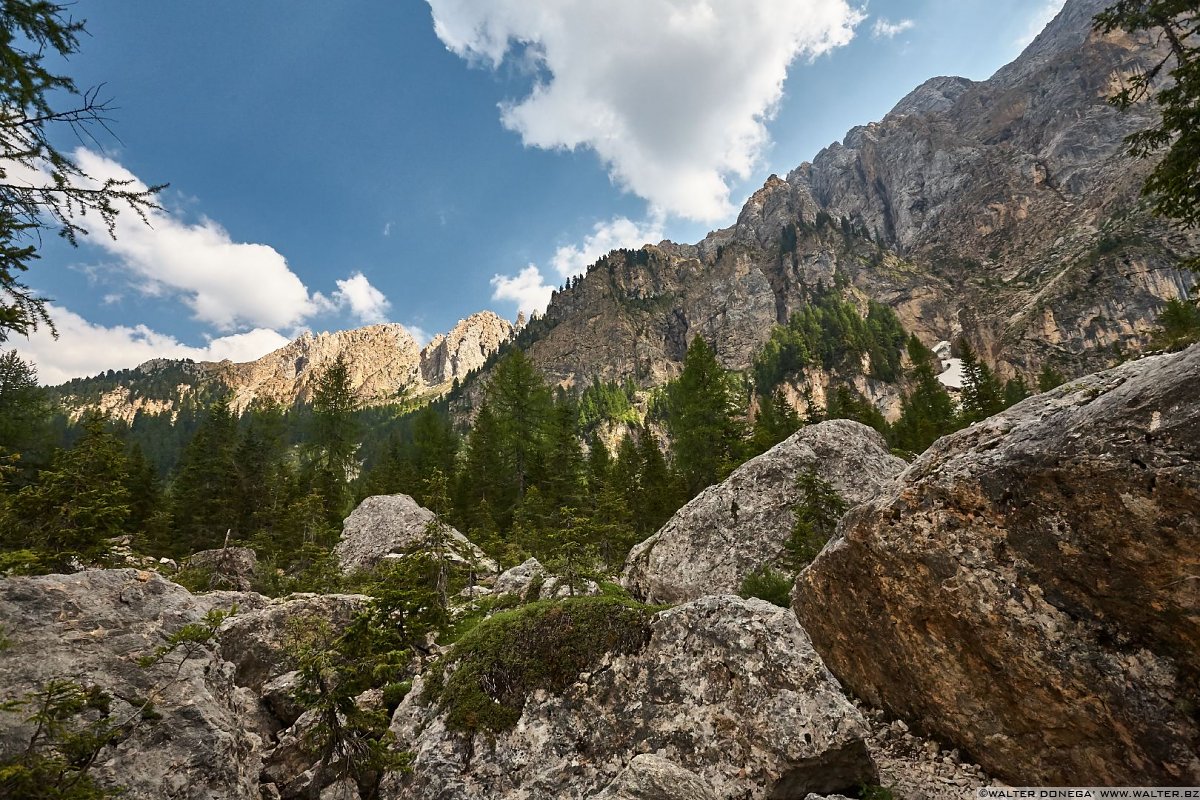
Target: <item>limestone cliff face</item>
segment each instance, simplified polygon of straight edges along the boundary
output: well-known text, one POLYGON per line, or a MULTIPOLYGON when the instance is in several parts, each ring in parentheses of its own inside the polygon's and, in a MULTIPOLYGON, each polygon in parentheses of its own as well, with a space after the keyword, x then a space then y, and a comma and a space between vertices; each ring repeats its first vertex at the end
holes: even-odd
POLYGON ((1089 22, 1106 0, 1069 0, 1059 16, 1018 59, 982 83, 948 76, 931 79, 901 100, 883 120, 856 129, 783 178, 772 176, 746 203, 735 225, 711 234, 694 247, 667 242, 612 254, 598 262, 579 284, 554 296, 530 353, 548 372, 563 381, 629 376, 651 384, 677 373, 687 341, 700 334, 713 343, 727 368, 744 369, 773 326, 811 299, 813 292, 835 286, 850 297, 875 299, 893 307, 906 327, 930 344, 966 334, 1003 375, 1032 374, 1047 362, 1072 375, 1108 366, 1119 352, 1144 348, 1164 300, 1184 296, 1196 277, 1175 267, 1183 256, 1200 252, 1200 238, 1173 230, 1147 213, 1138 191, 1151 164, 1127 157, 1124 136, 1151 123, 1155 110, 1148 104, 1120 114, 1106 100, 1122 77, 1151 63, 1156 52, 1150 38, 1095 35, 1089 22))
POLYGON ((305 334, 287 345, 255 361, 243 364, 223 362, 214 366, 213 371, 220 380, 233 389, 235 407, 242 410, 255 400, 267 400, 286 405, 296 402, 310 402, 321 375, 341 355, 347 359, 354 388, 363 400, 395 397, 419 382, 421 348, 402 325, 382 324, 336 333, 305 334))
POLYGON ((350 368, 352 384, 362 404, 373 405, 390 402, 402 397, 420 397, 444 392, 456 378, 461 380, 514 335, 513 324, 486 310, 462 320, 448 333, 436 335, 423 349, 401 324, 382 324, 331 333, 306 333, 285 346, 249 363, 196 362, 155 359, 116 376, 114 386, 103 386, 89 395, 89 381, 71 383, 59 393, 62 404, 76 416, 94 408, 114 418, 130 421, 138 412, 155 414, 175 411, 182 399, 205 388, 231 391, 234 410, 243 411, 254 401, 267 401, 286 406, 310 402, 321 375, 339 356, 344 356, 350 368))
POLYGON ((473 370, 481 368, 488 357, 514 335, 513 325, 489 311, 474 314, 459 322, 450 332, 434 336, 421 353, 421 379, 429 386, 451 383, 456 378, 460 379, 473 370))

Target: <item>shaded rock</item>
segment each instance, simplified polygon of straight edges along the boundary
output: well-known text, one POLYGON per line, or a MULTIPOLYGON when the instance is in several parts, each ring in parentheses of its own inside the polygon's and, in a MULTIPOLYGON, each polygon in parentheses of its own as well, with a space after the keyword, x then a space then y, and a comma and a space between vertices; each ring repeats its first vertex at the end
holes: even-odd
POLYGON ((1200 625, 1200 346, 1180 354, 1147 358, 1072 382, 938 442, 879 496, 847 513, 833 541, 799 578, 794 593, 794 609, 829 665, 856 694, 955 744, 998 777, 1027 784, 1191 785, 1200 779, 1200 625))
POLYGON ((705 490, 676 513, 657 533, 632 549, 626 561, 621 583, 637 598, 650 602, 679 602, 710 594, 737 593, 745 576, 764 564, 778 566, 794 522, 792 508, 801 499, 794 486, 799 472, 813 467, 851 506, 868 498, 903 470, 905 462, 891 455, 882 437, 871 428, 850 420, 834 420, 806 427, 772 449, 739 467, 723 482, 705 490))
POLYGON ((501 573, 497 578, 493 587, 495 594, 510 594, 525 600, 532 585, 536 583, 540 586, 544 581, 548 574, 544 566, 535 558, 530 558, 524 562, 501 573))
MULTIPOLYGON (((88 570, 74 574, 0 579, 0 616, 10 645, 0 650, 0 686, 4 699, 19 698, 58 677, 102 688, 112 695, 111 720, 138 719, 141 703, 151 698, 160 719, 143 721, 128 737, 103 749, 90 773, 101 785, 126 787, 128 798, 151 800, 204 800, 215 797, 236 800, 258 798, 261 740, 249 731, 243 721, 253 714, 257 699, 235 685, 233 668, 215 655, 212 647, 201 647, 180 665, 178 653, 153 667, 141 668, 135 660, 163 645, 173 632, 202 618, 205 612, 185 589, 150 571, 124 570, 88 570)), ((32 730, 19 714, 0 712, 0 759, 23 749, 32 730)))
MULTIPOLYGON (((398 494, 376 496, 365 498, 344 522, 342 536, 334 551, 345 574, 370 569, 386 558, 400 556, 420 546, 426 539, 426 529, 435 518, 433 513, 419 505, 409 495, 398 494)), ((482 575, 499 572, 498 565, 457 530, 446 525, 449 554, 452 560, 464 565, 472 565, 482 575)))
POLYGON ((299 675, 297 671, 290 671, 270 680, 262 686, 261 691, 262 702, 277 721, 285 728, 292 726, 302 714, 304 710, 296 698, 299 675))
POLYGON ((239 591, 250 591, 253 587, 257 565, 257 558, 254 550, 244 547, 226 547, 217 549, 199 551, 186 559, 184 569, 207 574, 207 585, 204 589, 221 589, 239 591))
POLYGON ((338 781, 324 788, 319 795, 319 800, 360 800, 361 798, 357 785, 350 779, 346 778, 338 781))
POLYGON ((596 796, 596 800, 719 800, 711 787, 694 773, 655 755, 643 754, 634 757, 629 764, 605 790, 596 796))
MULTIPOLYGON (((412 774, 387 776, 382 789, 384 798, 588 798, 609 787, 639 754, 651 753, 694 775, 720 797, 803 797, 808 791, 831 792, 873 782, 876 772, 864 745, 865 724, 821 662, 792 614, 760 600, 711 596, 653 615, 648 641, 640 652, 606 656, 558 696, 538 691, 529 697, 514 730, 469 736, 447 729, 445 711, 424 704, 420 678, 395 713, 391 730, 414 756, 412 774)), ((626 779, 631 787, 650 781, 641 764, 626 779)))
POLYGON ((328 625, 335 634, 345 629, 370 600, 362 595, 293 595, 273 602, 263 608, 239 614, 225 621, 219 632, 217 641, 221 656, 234 666, 234 678, 238 685, 247 687, 258 693, 262 691, 265 684, 293 669, 287 650, 290 626, 303 625, 309 620, 317 620, 328 625))

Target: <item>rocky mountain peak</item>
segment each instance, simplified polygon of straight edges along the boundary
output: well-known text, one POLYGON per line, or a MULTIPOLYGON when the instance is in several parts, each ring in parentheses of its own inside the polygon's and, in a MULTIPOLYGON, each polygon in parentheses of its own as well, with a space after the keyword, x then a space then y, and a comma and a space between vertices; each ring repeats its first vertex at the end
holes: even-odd
POLYGON ((513 324, 490 311, 480 311, 460 321, 447 333, 435 336, 421 352, 421 375, 426 384, 434 386, 461 378, 471 371, 482 367, 487 358, 516 333, 513 324))
POLYGON ((929 79, 900 100, 885 118, 914 114, 926 114, 948 111, 962 94, 975 85, 974 81, 963 77, 953 76, 940 76, 929 79))
POLYGON ((240 413, 256 401, 288 406, 310 402, 321 375, 340 356, 348 363, 352 387, 365 406, 392 402, 401 397, 420 397, 444 392, 453 381, 482 366, 486 359, 515 334, 512 324, 487 310, 460 320, 451 331, 436 336, 422 349, 408 328, 398 323, 382 323, 344 331, 318 332, 305 331, 284 346, 250 362, 194 362, 190 360, 153 359, 120 376, 117 385, 95 389, 86 381, 61 396, 61 401, 74 417, 94 408, 114 418, 129 421, 139 412, 154 414, 174 411, 184 396, 203 386, 223 386, 231 395, 231 406, 240 413), (150 390, 150 383, 168 369, 180 369, 181 383, 163 395, 163 389, 150 390))

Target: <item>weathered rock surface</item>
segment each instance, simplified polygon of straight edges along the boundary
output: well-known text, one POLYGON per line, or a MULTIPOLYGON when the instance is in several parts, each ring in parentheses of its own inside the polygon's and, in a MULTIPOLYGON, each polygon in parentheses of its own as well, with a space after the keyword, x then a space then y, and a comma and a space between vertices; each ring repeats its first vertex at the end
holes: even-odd
POLYGON ((847 513, 837 537, 799 578, 794 595, 794 609, 829 666, 857 695, 957 745, 995 775, 1025 784, 1191 785, 1200 779, 1200 565, 1200 350, 1199 345, 1179 354, 1147 358, 1072 382, 936 443, 882 494, 847 513))
POLYGON ((209 574, 208 588, 238 591, 250 591, 253 585, 257 568, 257 557, 254 550, 246 547, 227 547, 216 549, 199 551, 188 557, 184 565, 185 569, 200 571, 209 574))
POLYGON ((474 314, 459 322, 449 333, 435 335, 421 352, 421 375, 425 384, 434 387, 464 378, 468 373, 483 366, 487 359, 515 334, 513 325, 490 311, 485 311, 474 314))
POLYGON ((257 694, 262 692, 264 685, 292 670, 293 666, 287 652, 288 640, 295 632, 291 626, 317 622, 328 626, 335 635, 345 629, 364 608, 369 599, 363 595, 312 595, 296 595, 271 601, 263 608, 238 614, 223 623, 218 633, 217 642, 221 656, 234 667, 234 679, 238 685, 250 688, 257 694))
POLYGON ((601 593, 601 586, 591 579, 576 580, 573 593, 570 583, 565 578, 553 575, 535 558, 530 558, 521 564, 506 570, 498 576, 492 590, 493 594, 510 594, 522 600, 559 599, 571 596, 582 596, 597 595, 601 593))
POLYGON ((535 558, 529 558, 524 562, 501 573, 497 578, 493 587, 494 594, 510 594, 524 600, 533 584, 542 582, 548 574, 544 566, 535 558))
MULTIPOLYGON (((20 698, 56 677, 100 687, 111 694, 113 721, 137 716, 141 702, 151 698, 161 719, 143 722, 124 740, 103 750, 90 774, 104 785, 126 787, 132 800, 208 800, 215 797, 245 800, 257 798, 262 743, 243 723, 254 711, 257 699, 235 685, 233 667, 216 656, 212 648, 203 648, 177 668, 178 654, 147 670, 135 663, 138 657, 152 653, 183 625, 201 620, 205 611, 186 590, 151 572, 131 570, 90 570, 72 574, 0 579, 0 615, 10 646, 0 649, 0 690, 6 698, 20 698)), ((19 714, 0 712, 0 757, 21 751, 32 731, 19 714)))
MULTIPOLYGON (((334 551, 345 573, 370 569, 386 558, 400 556, 425 543, 429 524, 436 518, 433 513, 418 504, 409 495, 398 494, 376 496, 365 498, 344 522, 342 536, 334 551)), ((465 565, 473 564, 480 575, 492 575, 499 571, 498 565, 457 530, 447 525, 445 528, 448 554, 452 560, 465 565)))
POLYGON ((851 505, 864 501, 901 472, 905 462, 891 455, 881 435, 866 426, 849 420, 833 420, 804 428, 774 448, 737 468, 724 482, 708 488, 677 512, 658 532, 631 550, 622 575, 622 583, 635 597, 650 602, 681 602, 709 594, 737 593, 745 576, 764 564, 777 566, 794 523, 792 508, 800 499, 795 486, 797 474, 812 467, 851 505))
MULTIPOLYGON (((649 643, 637 654, 608 656, 558 697, 542 692, 530 696, 515 729, 505 733, 468 737, 447 729, 442 711, 422 705, 420 686, 416 684, 394 715, 392 729, 414 757, 412 774, 387 777, 382 796, 393 798, 588 798, 607 788, 638 755, 651 754, 693 774, 721 798, 803 798, 808 792, 831 792, 875 781, 875 769, 864 746, 865 724, 821 662, 791 612, 758 600, 726 596, 706 598, 654 615, 649 643)), ((638 776, 643 761, 623 781, 633 788, 652 779, 638 776)))
POLYGON ((653 754, 642 754, 633 758, 629 764, 603 792, 596 796, 596 800, 719 800, 711 787, 694 773, 653 754))

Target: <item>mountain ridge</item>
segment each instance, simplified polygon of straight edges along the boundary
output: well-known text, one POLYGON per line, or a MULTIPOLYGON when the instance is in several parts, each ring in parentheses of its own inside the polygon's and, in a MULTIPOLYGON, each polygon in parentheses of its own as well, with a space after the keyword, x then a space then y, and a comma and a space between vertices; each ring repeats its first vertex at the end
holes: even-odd
POLYGON ((1044 364, 1073 375, 1104 367, 1149 345, 1163 302, 1186 296, 1196 277, 1178 268, 1181 255, 1200 251, 1200 239, 1149 215, 1138 191, 1152 163, 1128 158, 1123 137, 1149 124, 1157 112, 1147 104, 1121 114, 1106 101, 1114 85, 1155 56, 1150 37, 1094 33, 1089 20, 1105 4, 1100 0, 1072 0, 1017 59, 983 82, 944 76, 930 79, 901 99, 882 120, 857 127, 782 178, 774 174, 750 197, 733 225, 711 233, 695 245, 665 242, 600 258, 583 278, 554 296, 528 352, 544 371, 562 384, 631 377, 650 385, 677 375, 687 341, 699 334, 712 343, 726 368, 745 370, 772 328, 831 286, 850 297, 885 302, 927 345, 963 337, 1005 376, 1033 377, 1044 364))
POLYGON ((384 323, 343 331, 314 333, 307 331, 282 347, 250 362, 198 362, 187 359, 151 359, 133 369, 113 374, 125 378, 108 390, 93 391, 108 375, 71 381, 56 387, 60 401, 75 418, 89 410, 95 410, 128 423, 138 412, 155 414, 174 411, 184 395, 195 392, 202 386, 222 387, 230 396, 231 408, 240 413, 256 402, 270 402, 286 407, 310 402, 321 373, 340 355, 346 356, 353 386, 360 402, 367 406, 440 395, 473 370, 482 367, 488 357, 515 334, 514 325, 490 311, 480 311, 459 321, 450 331, 436 335, 422 348, 402 324, 384 323), (175 375, 181 379, 151 395, 147 379, 175 375))

